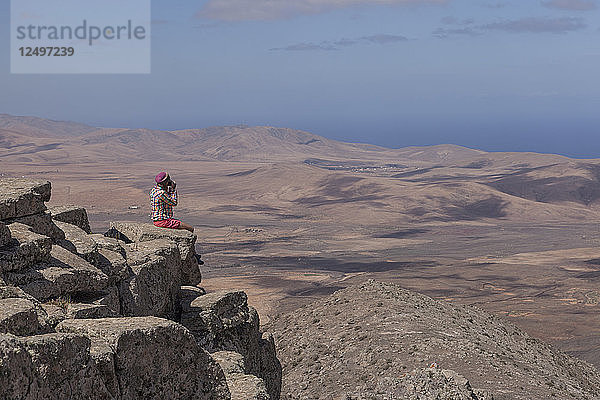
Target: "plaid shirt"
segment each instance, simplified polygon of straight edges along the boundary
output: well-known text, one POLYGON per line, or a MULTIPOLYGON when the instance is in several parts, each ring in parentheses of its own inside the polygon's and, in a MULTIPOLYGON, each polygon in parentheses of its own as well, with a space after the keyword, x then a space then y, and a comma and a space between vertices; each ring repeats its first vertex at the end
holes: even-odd
POLYGON ((177 205, 177 191, 169 192, 166 191, 157 185, 150 191, 150 196, 152 212, 152 221, 159 221, 168 219, 173 218, 173 207, 177 205))

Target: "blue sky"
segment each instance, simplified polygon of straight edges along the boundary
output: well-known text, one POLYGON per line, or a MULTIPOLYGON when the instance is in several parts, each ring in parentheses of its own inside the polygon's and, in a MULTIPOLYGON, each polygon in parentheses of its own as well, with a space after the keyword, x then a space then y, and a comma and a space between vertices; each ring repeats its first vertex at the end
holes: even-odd
POLYGON ((152 2, 152 74, 141 75, 11 75, 9 57, 9 2, 0 3, 0 52, 0 112, 82 122, 94 125, 177 129, 236 124, 285 126, 309 131, 335 139, 373 143, 392 147, 452 143, 488 150, 537 151, 584 157, 600 157, 600 79, 600 1, 590 0, 215 0, 201 1, 165 0, 152 2))

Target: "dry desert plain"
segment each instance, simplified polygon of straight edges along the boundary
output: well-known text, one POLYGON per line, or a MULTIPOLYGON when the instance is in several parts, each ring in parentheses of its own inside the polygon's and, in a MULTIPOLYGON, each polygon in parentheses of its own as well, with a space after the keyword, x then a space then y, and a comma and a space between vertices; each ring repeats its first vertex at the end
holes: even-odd
POLYGON ((0 146, 1 174, 51 180, 53 187, 51 204, 75 204, 87 208, 93 231, 104 232, 111 221, 149 221, 148 192, 158 171, 167 169, 178 184, 180 200, 176 215, 197 227, 198 249, 205 261, 202 286, 208 290, 242 288, 259 311, 264 325, 277 313, 288 312, 336 290, 371 278, 391 282, 452 303, 472 304, 500 316, 569 353, 600 367, 600 160, 577 160, 560 156, 531 153, 491 153, 450 145, 390 149, 369 145, 343 143, 294 129, 238 126, 174 131, 95 128, 80 124, 0 114, 0 146))

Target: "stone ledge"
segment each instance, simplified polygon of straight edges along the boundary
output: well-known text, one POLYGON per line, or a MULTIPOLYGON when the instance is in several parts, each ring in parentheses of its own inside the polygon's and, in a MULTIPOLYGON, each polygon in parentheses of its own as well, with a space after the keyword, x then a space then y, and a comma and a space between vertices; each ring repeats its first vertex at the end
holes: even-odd
POLYGON ((83 230, 77 226, 67 223, 59 221, 55 221, 57 226, 63 233, 65 239, 60 241, 57 243, 73 253, 78 255, 87 261, 94 265, 98 265, 98 246, 94 240, 83 230))
POLYGON ((64 232, 57 226, 48 213, 41 213, 37 214, 14 218, 4 221, 7 223, 20 223, 29 226, 32 232, 49 237, 55 242, 56 242, 65 238, 64 232))
POLYGON ((39 322, 38 317, 34 303, 29 300, 22 298, 7 298, 5 299, 0 299, 0 333, 8 333, 19 336, 26 336, 38 334, 43 330, 39 322))
POLYGON ((94 400, 107 399, 111 398, 96 368, 90 364, 91 359, 89 350, 90 340, 84 336, 71 334, 57 333, 20 338, 12 335, 0 335, 0 369, 0 399, 28 399, 59 400, 73 398, 94 400))
POLYGON ((111 222, 110 226, 118 231, 128 239, 134 242, 145 242, 160 239, 167 239, 176 243, 179 249, 182 262, 182 283, 188 285, 198 285, 201 281, 201 273, 195 255, 195 244, 198 236, 185 230, 180 230, 156 227, 151 224, 111 222))
POLYGON ((29 226, 18 223, 13 223, 7 226, 12 237, 11 241, 0 249, 0 273, 8 271, 18 270, 29 267, 35 264, 49 260, 52 246, 52 241, 49 237, 37 234, 31 231, 29 226))
POLYGON ((4 280, 11 285, 17 286, 40 301, 44 301, 66 295, 94 292, 98 292, 106 289, 108 282, 108 277, 98 269, 81 258, 58 246, 53 246, 50 259, 47 263, 43 263, 27 269, 4 273, 4 280))
POLYGON ((192 335, 183 326, 171 321, 154 317, 132 317, 130 318, 113 318, 89 320, 66 320, 57 326, 56 331, 74 333, 86 336, 91 340, 91 352, 97 366, 103 373, 103 381, 114 381, 120 393, 116 397, 123 399, 210 399, 219 400, 231 399, 222 370, 209 354, 197 345, 192 335))
POLYGON ((22 178, 2 178, 0 181, 0 220, 22 217, 34 214, 43 213, 46 209, 45 202, 49 201, 51 196, 51 184, 47 181, 41 181, 22 178))
POLYGON ((54 206, 49 209, 52 219, 77 226, 84 231, 89 234, 91 233, 87 212, 85 208, 69 205, 64 206, 54 206))

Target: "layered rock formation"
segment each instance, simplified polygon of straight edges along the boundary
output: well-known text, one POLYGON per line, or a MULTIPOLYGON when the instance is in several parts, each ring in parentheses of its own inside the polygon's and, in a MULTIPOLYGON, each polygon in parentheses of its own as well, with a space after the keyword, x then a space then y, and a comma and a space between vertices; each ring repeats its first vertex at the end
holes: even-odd
POLYGON ((202 279, 195 255, 195 235, 187 232, 157 228, 149 224, 114 223, 112 231, 122 240, 91 233, 85 210, 77 207, 57 207, 47 210, 44 203, 50 199, 51 183, 20 179, 1 179, 0 184, 0 398, 7 399, 278 399, 281 386, 281 368, 276 356, 272 337, 259 331, 258 313, 248 305, 244 292, 207 294, 196 286, 202 279))
POLYGON ((455 306, 401 288, 396 285, 370 281, 361 285, 341 290, 326 298, 294 312, 274 319, 270 328, 276 332, 278 352, 284 366, 284 384, 281 398, 288 399, 441 399, 472 400, 589 399, 600 399, 600 373, 589 364, 573 358, 530 336, 513 325, 472 307, 455 306))

